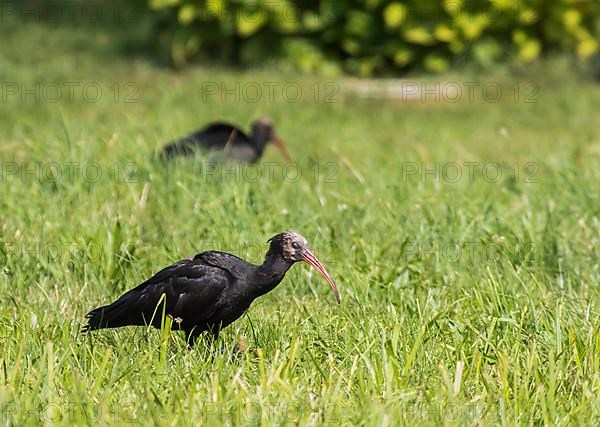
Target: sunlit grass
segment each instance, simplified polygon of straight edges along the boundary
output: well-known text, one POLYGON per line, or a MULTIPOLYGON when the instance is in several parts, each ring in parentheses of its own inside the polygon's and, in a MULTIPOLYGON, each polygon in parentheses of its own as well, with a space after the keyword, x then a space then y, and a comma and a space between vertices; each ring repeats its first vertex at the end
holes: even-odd
POLYGON ((330 82, 267 71, 235 72, 197 66, 180 74, 103 49, 94 32, 74 32, 31 25, 6 37, 1 79, 19 84, 79 82, 99 84, 104 95, 96 102, 62 99, 57 103, 21 101, 20 94, 0 103, 0 157, 3 166, 0 193, 0 342, 0 399, 2 422, 14 425, 124 423, 169 425, 318 423, 387 425, 408 424, 597 424, 600 419, 599 239, 600 215, 600 89, 593 83, 532 76, 442 76, 439 81, 498 81, 506 91, 514 83, 539 85, 538 103, 515 102, 510 96, 497 103, 462 100, 456 104, 363 99, 337 81, 336 103, 315 102, 314 91, 330 82), (295 265, 278 288, 252 305, 247 315, 225 330, 214 349, 200 343, 192 352, 178 333, 137 328, 102 331, 83 337, 79 332, 86 311, 113 299, 168 264, 202 250, 219 248, 259 263, 270 235, 293 228, 307 237, 339 284, 343 302, 338 307, 325 282, 303 265, 295 265), (271 148, 258 167, 209 169, 202 161, 165 166, 152 157, 162 143, 218 118, 248 126, 260 114, 273 117, 297 164, 292 171, 271 148), (235 86, 296 83, 304 95, 296 103, 264 95, 255 102, 202 95, 207 83, 235 86), (29 62, 41 55, 44 36, 60 43, 47 63, 34 67, 29 62), (135 103, 115 102, 113 84, 123 89, 130 81, 136 89, 135 103), (462 170, 461 179, 441 176, 450 166, 462 170), (248 350, 233 352, 241 336, 248 350), (83 39, 91 49, 75 51, 83 39), (18 51, 35 52, 24 59, 18 51))

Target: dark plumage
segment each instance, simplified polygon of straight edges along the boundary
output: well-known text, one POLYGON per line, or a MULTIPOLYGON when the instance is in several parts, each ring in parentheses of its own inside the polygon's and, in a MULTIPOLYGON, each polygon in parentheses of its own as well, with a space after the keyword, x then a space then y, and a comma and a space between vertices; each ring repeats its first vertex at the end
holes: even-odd
POLYGON ((162 159, 171 159, 178 156, 193 156, 197 150, 208 152, 219 152, 224 158, 220 160, 229 160, 248 163, 253 163, 261 157, 268 142, 273 141, 286 159, 290 160, 289 155, 281 139, 274 130, 273 122, 268 118, 262 118, 253 122, 250 137, 237 127, 227 123, 213 123, 189 135, 169 144, 165 145, 160 154, 162 159))
POLYGON ((87 322, 82 331, 133 325, 161 327, 163 310, 173 318, 173 328, 185 331, 188 344, 192 346, 200 334, 207 331, 216 337, 220 330, 242 316, 254 300, 275 288, 282 280, 288 269, 298 261, 306 262, 318 270, 329 283, 339 304, 340 298, 334 281, 310 250, 305 239, 296 232, 285 232, 271 238, 269 249, 262 265, 253 265, 231 254, 215 251, 208 251, 178 262, 162 270, 109 305, 97 308, 86 314, 87 322))

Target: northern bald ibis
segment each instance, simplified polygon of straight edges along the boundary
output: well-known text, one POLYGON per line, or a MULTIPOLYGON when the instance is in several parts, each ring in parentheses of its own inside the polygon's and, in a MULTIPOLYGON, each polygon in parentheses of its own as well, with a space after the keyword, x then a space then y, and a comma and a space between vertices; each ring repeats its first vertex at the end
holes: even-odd
POLYGON ((218 122, 212 123, 201 129, 187 136, 166 145, 160 153, 160 157, 167 160, 179 156, 189 157, 194 155, 196 151, 203 151, 208 154, 221 155, 226 160, 248 163, 256 162, 262 155, 268 142, 273 141, 285 159, 290 161, 291 159, 282 140, 274 130, 274 125, 271 119, 265 117, 252 122, 252 130, 250 136, 243 132, 240 128, 228 123, 218 122))
POLYGON ((82 332, 100 329, 136 325, 140 326, 149 325, 160 329, 164 312, 173 319, 172 328, 185 331, 188 344, 190 348, 204 331, 216 338, 220 330, 241 317, 255 299, 271 291, 281 282, 289 268, 298 261, 304 261, 316 269, 328 282, 335 295, 337 302, 341 302, 335 282, 309 248, 307 241, 299 234, 291 231, 278 234, 269 239, 270 245, 262 265, 253 265, 234 255, 217 251, 208 251, 178 262, 162 270, 112 303, 95 309, 86 314, 87 322, 82 332))

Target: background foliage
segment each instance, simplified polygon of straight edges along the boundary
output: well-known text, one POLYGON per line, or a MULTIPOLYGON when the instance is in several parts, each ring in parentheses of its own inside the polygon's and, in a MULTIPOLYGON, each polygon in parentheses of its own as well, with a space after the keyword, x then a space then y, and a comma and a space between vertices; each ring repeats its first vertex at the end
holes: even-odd
POLYGON ((444 71, 454 63, 467 60, 487 66, 506 60, 528 63, 551 51, 571 52, 585 61, 598 52, 600 6, 596 0, 418 0, 410 1, 354 0, 299 1, 285 0, 149 0, 149 7, 157 13, 160 24, 158 33, 163 47, 169 49, 174 62, 181 66, 191 59, 210 60, 219 59, 251 66, 269 59, 282 59, 300 70, 332 74, 343 70, 363 76, 388 72, 406 71, 414 66, 435 72, 444 71))

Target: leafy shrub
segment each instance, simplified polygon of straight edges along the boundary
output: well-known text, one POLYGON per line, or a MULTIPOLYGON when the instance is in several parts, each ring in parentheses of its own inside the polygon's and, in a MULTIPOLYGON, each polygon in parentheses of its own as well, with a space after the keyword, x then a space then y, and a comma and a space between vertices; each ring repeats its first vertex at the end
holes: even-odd
POLYGON ((326 0, 322 1, 266 0, 149 0, 149 7, 161 16, 160 36, 164 46, 168 47, 175 65, 183 65, 191 59, 229 61, 249 65, 280 59, 302 70, 324 73, 335 73, 344 70, 360 76, 402 71, 418 66, 433 72, 443 71, 458 61, 471 60, 486 66, 505 60, 515 60, 526 64, 553 50, 571 52, 584 61, 599 52, 600 5, 597 0, 415 0, 394 1, 374 0, 326 0))

